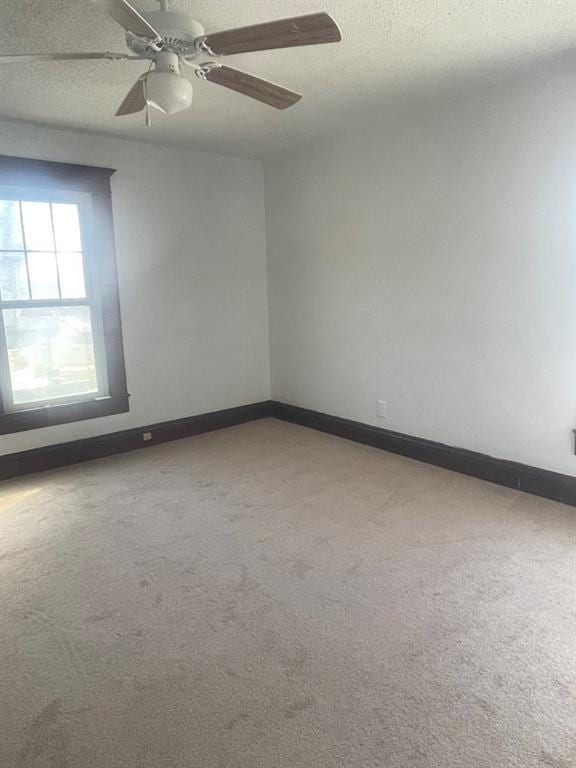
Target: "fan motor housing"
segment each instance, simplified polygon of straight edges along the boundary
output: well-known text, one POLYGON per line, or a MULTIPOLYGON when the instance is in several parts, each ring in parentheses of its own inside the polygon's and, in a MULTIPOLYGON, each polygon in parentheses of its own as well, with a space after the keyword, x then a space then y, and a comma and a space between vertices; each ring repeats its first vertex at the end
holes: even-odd
MULTIPOLYGON (((194 52, 194 41, 205 34, 205 29, 198 21, 183 13, 163 11, 141 13, 145 18, 162 36, 164 40, 163 50, 188 55, 194 52)), ((153 54, 154 50, 145 39, 128 34, 126 39, 128 47, 138 55, 153 54)))

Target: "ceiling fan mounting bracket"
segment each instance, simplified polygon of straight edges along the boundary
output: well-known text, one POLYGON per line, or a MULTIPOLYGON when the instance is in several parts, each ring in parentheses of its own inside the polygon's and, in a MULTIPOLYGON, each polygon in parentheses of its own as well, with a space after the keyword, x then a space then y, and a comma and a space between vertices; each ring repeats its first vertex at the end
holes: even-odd
POLYGON ((207 37, 204 35, 197 37, 194 43, 195 50, 200 54, 207 55, 216 58, 218 55, 214 53, 210 47, 207 42, 207 37))
POLYGON ((167 51, 181 55, 190 55, 196 53, 195 41, 205 36, 205 30, 201 23, 184 13, 165 11, 144 12, 143 16, 161 36, 161 43, 155 43, 146 38, 127 32, 126 37, 127 46, 138 55, 148 55, 152 58, 158 51, 167 51))
POLYGON ((127 30, 126 35, 126 45, 132 52, 140 56, 152 56, 163 49, 163 43, 154 43, 148 39, 139 36, 127 30))
POLYGON ((200 65, 190 65, 195 67, 195 72, 196 76, 203 80, 207 80, 207 76, 213 69, 222 67, 221 63, 215 62, 204 62, 200 65))

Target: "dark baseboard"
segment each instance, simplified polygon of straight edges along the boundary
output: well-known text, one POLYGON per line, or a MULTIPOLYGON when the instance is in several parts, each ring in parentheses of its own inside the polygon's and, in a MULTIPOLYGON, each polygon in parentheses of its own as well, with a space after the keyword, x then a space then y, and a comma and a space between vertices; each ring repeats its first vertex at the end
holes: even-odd
POLYGON ((107 456, 228 427, 267 417, 274 417, 478 478, 553 500, 576 506, 576 478, 467 450, 294 406, 272 401, 257 403, 93 437, 0 456, 0 480, 107 456), (151 439, 145 442, 142 435, 146 432, 151 433, 151 439))
POLYGON ((341 437, 498 484, 557 501, 576 506, 576 478, 558 473, 435 442, 294 406, 273 402, 272 415, 277 418, 341 437))
POLYGON ((50 469, 146 447, 173 440, 200 434, 266 417, 272 416, 273 407, 270 401, 257 403, 141 427, 103 435, 0 456, 0 480, 50 469), (151 439, 145 442, 142 435, 146 432, 151 433, 151 439))

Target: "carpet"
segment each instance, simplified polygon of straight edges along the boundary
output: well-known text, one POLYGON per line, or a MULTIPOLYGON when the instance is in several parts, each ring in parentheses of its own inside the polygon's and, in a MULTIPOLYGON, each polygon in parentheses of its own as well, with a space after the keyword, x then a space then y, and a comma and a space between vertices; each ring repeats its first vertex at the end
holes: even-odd
POLYGON ((3 483, 0 487, 0 763, 4 768, 575 768, 576 760, 574 509, 287 423, 270 419, 3 483))

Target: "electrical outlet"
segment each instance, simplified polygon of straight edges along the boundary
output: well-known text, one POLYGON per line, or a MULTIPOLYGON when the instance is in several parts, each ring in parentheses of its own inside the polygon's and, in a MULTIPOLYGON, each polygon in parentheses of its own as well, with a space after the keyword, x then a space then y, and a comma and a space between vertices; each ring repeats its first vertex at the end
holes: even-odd
POLYGON ((387 418, 388 413, 387 412, 387 401, 382 400, 378 400, 377 403, 377 415, 378 417, 383 419, 387 418))
POLYGON ((142 435, 142 437, 144 441, 148 441, 152 440, 152 433, 150 432, 143 432, 142 435))

